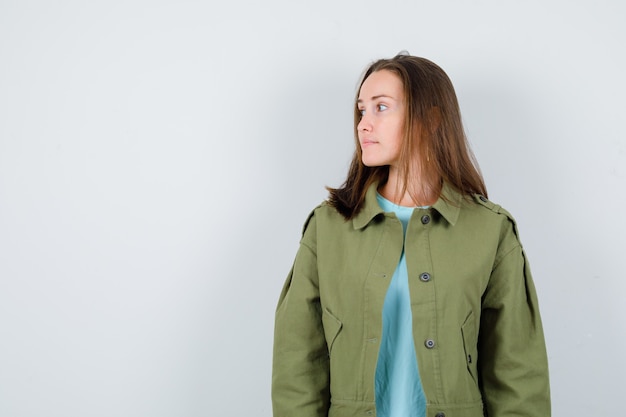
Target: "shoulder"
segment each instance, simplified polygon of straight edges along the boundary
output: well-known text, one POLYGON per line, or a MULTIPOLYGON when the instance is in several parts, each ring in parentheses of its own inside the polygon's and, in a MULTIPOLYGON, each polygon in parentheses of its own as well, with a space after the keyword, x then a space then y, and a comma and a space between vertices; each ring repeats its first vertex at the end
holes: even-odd
POLYGON ((307 230, 316 228, 318 223, 331 227, 348 223, 338 211, 325 200, 318 205, 310 212, 306 218, 302 228, 303 237, 307 232, 307 230))
POLYGON ((479 194, 472 194, 472 201, 478 205, 483 207, 492 212, 496 214, 501 214, 505 216, 510 218, 512 217, 508 211, 498 204, 488 199, 484 196, 479 194))
POLYGON ((345 222, 342 217, 334 208, 325 201, 314 208, 307 216, 302 227, 302 232, 300 244, 305 246, 317 254, 318 243, 327 242, 329 237, 336 236, 340 222, 345 222))
POLYGON ((490 229, 497 234, 500 248, 505 251, 517 246, 522 246, 517 222, 511 213, 500 205, 488 199, 484 196, 478 194, 474 194, 471 199, 470 203, 465 206, 473 206, 468 210, 473 212, 476 220, 482 225, 490 229))
POLYGON ((487 214, 492 216, 496 216, 499 220, 510 224, 513 228, 513 230, 518 236, 517 223, 515 219, 512 214, 500 205, 488 199, 484 196, 479 194, 475 194, 472 196, 472 200, 478 208, 486 209, 487 214))

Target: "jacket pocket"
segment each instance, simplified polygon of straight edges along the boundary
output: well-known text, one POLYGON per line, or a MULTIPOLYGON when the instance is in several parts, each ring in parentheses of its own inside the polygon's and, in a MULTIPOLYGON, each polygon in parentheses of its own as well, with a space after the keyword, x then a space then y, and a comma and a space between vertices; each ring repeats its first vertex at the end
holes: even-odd
POLYGON ((465 358, 468 373, 476 386, 478 386, 477 371, 477 362, 478 358, 477 345, 477 333, 475 319, 473 312, 470 313, 463 324, 461 328, 465 358))
POLYGON ((329 354, 331 353, 334 342, 342 327, 342 322, 337 318, 325 307, 322 314, 322 321, 324 332, 329 354))

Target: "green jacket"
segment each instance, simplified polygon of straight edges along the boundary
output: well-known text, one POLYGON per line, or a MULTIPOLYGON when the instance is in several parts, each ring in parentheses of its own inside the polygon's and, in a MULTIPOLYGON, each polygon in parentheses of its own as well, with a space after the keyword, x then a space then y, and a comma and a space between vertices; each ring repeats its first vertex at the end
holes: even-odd
POLYGON ((514 221, 508 212, 481 196, 465 198, 445 184, 442 192, 448 200, 440 198, 430 209, 415 209, 408 226, 404 242, 402 225, 393 213, 386 213, 377 205, 375 184, 368 190, 364 207, 355 218, 348 222, 326 202, 315 209, 307 221, 296 259, 282 291, 276 312, 272 388, 274 417, 319 417, 376 416, 374 378, 382 329, 382 310, 386 292, 404 245, 409 278, 414 341, 420 375, 427 402, 427 417, 550 417, 550 407, 547 357, 535 289, 514 221))

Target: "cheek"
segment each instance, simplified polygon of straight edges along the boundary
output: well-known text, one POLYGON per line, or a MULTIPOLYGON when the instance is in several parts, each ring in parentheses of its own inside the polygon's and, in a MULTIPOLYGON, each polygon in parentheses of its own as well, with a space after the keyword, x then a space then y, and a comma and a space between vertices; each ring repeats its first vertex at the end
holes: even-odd
POLYGON ((402 126, 397 126, 394 132, 393 138, 394 147, 398 150, 402 147, 403 135, 403 130, 402 126))

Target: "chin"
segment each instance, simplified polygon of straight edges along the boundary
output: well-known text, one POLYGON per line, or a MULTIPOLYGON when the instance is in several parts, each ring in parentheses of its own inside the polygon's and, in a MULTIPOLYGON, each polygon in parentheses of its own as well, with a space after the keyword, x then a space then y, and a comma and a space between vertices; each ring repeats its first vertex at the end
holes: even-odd
POLYGON ((371 162, 364 160, 362 160, 363 165, 365 165, 367 167, 375 167, 376 165, 371 163, 371 162))
POLYGON ((373 168, 373 167, 377 167, 387 165, 389 164, 382 161, 379 161, 370 159, 362 158, 362 162, 365 166, 373 168))

